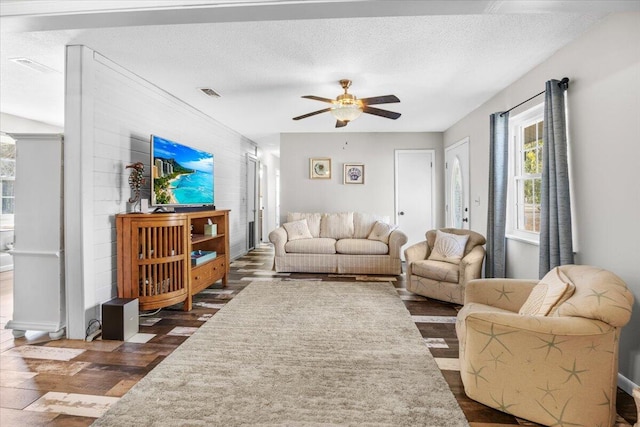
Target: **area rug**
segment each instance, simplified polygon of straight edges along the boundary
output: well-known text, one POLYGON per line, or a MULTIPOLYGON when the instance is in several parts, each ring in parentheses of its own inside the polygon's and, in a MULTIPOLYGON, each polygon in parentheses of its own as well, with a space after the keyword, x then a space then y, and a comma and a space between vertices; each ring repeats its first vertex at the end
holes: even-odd
POLYGON ((466 419, 394 287, 390 283, 370 282, 335 282, 262 281, 251 283, 127 393, 92 425, 99 426, 436 426, 468 426, 466 419))

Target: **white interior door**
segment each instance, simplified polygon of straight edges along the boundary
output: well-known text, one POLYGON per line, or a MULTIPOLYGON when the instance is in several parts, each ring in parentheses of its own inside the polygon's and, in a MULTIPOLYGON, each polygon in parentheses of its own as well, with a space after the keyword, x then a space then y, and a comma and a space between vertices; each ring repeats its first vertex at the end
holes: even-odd
POLYGON ((268 166, 264 164, 260 163, 259 170, 259 201, 258 205, 259 213, 259 242, 267 242, 269 229, 268 228, 268 213, 267 204, 268 198, 266 197, 269 192, 267 176, 268 176, 268 166))
POLYGON ((445 149, 445 206, 446 226, 455 228, 470 229, 469 180, 469 137, 462 140, 445 149))
POLYGON ((408 238, 405 248, 424 240, 426 231, 434 228, 434 168, 435 150, 395 150, 396 216, 395 222, 408 238))
POLYGON ((258 236, 258 163, 257 158, 251 155, 247 155, 247 251, 256 248, 256 240, 258 236))

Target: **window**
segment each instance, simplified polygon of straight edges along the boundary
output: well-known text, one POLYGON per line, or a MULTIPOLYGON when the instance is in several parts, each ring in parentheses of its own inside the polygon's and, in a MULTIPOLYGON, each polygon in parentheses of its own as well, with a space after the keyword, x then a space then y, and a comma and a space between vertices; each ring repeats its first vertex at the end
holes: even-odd
POLYGON ((14 195, 15 167, 16 163, 15 158, 16 150, 15 141, 7 135, 0 134, 0 192, 2 200, 1 211, 1 218, 0 229, 13 229, 14 217, 14 195))
POLYGON ((535 243, 539 243, 540 221, 541 188, 543 133, 543 104, 542 104, 509 119, 509 133, 511 140, 509 164, 510 173, 507 224, 509 237, 518 238, 535 243))

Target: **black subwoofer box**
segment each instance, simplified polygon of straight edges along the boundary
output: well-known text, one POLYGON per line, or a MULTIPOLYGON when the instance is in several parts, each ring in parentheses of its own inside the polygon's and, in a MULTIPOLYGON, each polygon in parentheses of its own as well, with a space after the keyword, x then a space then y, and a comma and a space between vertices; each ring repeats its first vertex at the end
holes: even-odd
POLYGON ((138 299, 120 298, 115 298, 102 304, 102 338, 106 340, 117 340, 124 341, 139 332, 138 313, 139 315, 138 304, 138 299))

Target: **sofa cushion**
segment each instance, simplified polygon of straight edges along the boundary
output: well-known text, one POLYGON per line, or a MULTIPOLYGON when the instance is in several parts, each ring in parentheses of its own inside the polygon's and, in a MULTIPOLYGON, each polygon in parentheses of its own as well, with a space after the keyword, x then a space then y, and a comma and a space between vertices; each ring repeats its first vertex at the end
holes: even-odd
POLYGON ((301 219, 303 220, 294 221, 283 224, 283 228, 287 231, 287 237, 288 241, 303 239, 309 239, 313 238, 309 230, 306 219, 301 219))
POLYGON ((287 242, 285 245, 285 251, 288 253, 321 254, 335 254, 336 252, 335 248, 336 240, 329 238, 315 238, 311 239, 301 239, 287 242))
POLYGON ((519 310, 519 314, 523 315, 546 316, 554 313, 558 306, 563 303, 573 295, 575 287, 567 277, 556 267, 547 273, 534 288, 528 298, 519 310))
POLYGON ((304 219, 307 220, 307 225, 312 236, 315 237, 320 237, 320 225, 322 214, 320 213, 300 213, 294 212, 287 214, 287 222, 290 222, 304 219))
POLYGON ((454 264, 459 264, 465 252, 465 247, 469 237, 468 235, 460 235, 442 232, 441 230, 437 230, 435 242, 432 250, 428 258, 429 260, 442 261, 454 264))
POLYGON ((387 244, 389 243, 389 237, 392 232, 397 228, 397 225, 385 223, 380 221, 377 221, 374 226, 367 238, 371 240, 375 240, 387 244))
POLYGON ((353 218, 354 226, 354 233, 353 237, 357 239, 365 239, 368 237, 376 222, 379 221, 386 223, 391 223, 389 216, 382 216, 373 214, 354 212, 353 218))
POLYGON ((411 263, 411 274, 438 281, 442 281, 452 283, 458 283, 459 277, 459 266, 451 263, 433 260, 419 260, 411 263))
POLYGON ((320 237, 337 239, 352 238, 354 233, 353 212, 345 212, 341 213, 328 213, 322 214, 322 218, 320 224, 320 237))
POLYGON ((363 255, 384 255, 388 253, 388 245, 380 241, 364 239, 341 239, 336 242, 336 252, 340 254, 363 255))

